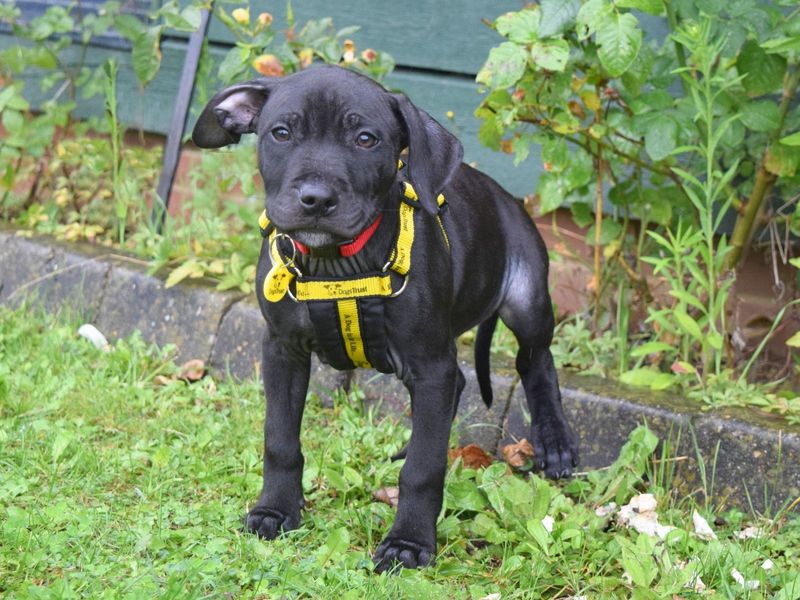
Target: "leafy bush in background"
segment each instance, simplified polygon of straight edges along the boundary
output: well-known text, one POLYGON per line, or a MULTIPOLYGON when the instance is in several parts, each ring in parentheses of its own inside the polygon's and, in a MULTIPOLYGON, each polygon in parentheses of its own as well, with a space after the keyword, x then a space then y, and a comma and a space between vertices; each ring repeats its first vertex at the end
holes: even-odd
POLYGON ((585 241, 594 247, 594 328, 596 334, 602 319, 616 318, 619 337, 629 339, 628 319, 607 312, 606 305, 611 296, 618 306, 645 305, 652 325, 644 346, 631 352, 635 367, 626 377, 632 382, 666 388, 674 383, 675 375, 640 368, 646 358, 705 380, 735 366, 724 313, 735 268, 768 214, 775 233, 780 228, 800 234, 800 213, 797 209, 800 157, 798 135, 785 135, 800 128, 800 110, 794 101, 800 78, 797 61, 800 44, 800 11, 794 2, 717 1, 605 0, 545 1, 499 17, 493 27, 507 40, 492 49, 476 80, 489 90, 476 114, 483 120, 479 136, 485 145, 515 154, 517 163, 527 158, 531 144, 541 144, 545 172, 538 182, 536 204, 540 215, 568 205, 577 224, 589 227, 585 241), (671 30, 664 41, 644 39, 638 15, 665 15, 671 30), (648 262, 668 286, 666 299, 654 294, 646 275, 648 262), (781 208, 768 212, 771 198, 781 198, 781 208), (724 234, 724 219, 735 221, 730 236, 724 234))
MULTIPOLYGON (((95 12, 81 10, 79 5, 51 6, 41 15, 26 22, 13 2, 0 7, 0 20, 11 25, 21 43, 0 52, 0 74, 6 84, 0 92, 0 118, 8 134, 0 144, 0 217, 39 231, 70 239, 115 243, 150 258, 152 272, 165 267, 173 268, 166 285, 174 285, 186 278, 208 277, 217 281, 220 289, 252 290, 259 245, 253 242, 254 218, 262 202, 254 185, 253 148, 248 145, 202 156, 203 167, 191 173, 194 196, 184 205, 191 218, 168 218, 164 231, 157 230, 149 215, 160 165, 160 148, 144 149, 122 143, 124 131, 117 114, 116 66, 107 61, 93 67, 85 62, 89 44, 98 36, 116 32, 131 43, 130 67, 143 89, 156 77, 162 63, 161 38, 167 32, 188 33, 198 28, 203 1, 196 0, 184 5, 169 1, 143 19, 125 11, 119 2, 106 2, 95 12), (78 101, 100 94, 105 97, 107 118, 76 122, 72 116, 78 101), (41 91, 52 94, 34 113, 26 96, 23 76, 30 81, 33 73, 39 74, 41 91), (229 200, 242 193, 246 199, 238 204, 229 200)), ((227 9, 218 2, 213 13, 229 28, 236 42, 217 66, 206 43, 199 68, 196 94, 201 105, 220 85, 261 75, 278 76, 306 68, 316 61, 338 64, 380 79, 392 70, 394 63, 390 55, 369 48, 359 52, 350 38, 359 28, 336 29, 330 17, 310 21, 297 27, 289 5, 287 30, 275 31, 272 15, 263 12, 252 19, 247 8, 227 9)))

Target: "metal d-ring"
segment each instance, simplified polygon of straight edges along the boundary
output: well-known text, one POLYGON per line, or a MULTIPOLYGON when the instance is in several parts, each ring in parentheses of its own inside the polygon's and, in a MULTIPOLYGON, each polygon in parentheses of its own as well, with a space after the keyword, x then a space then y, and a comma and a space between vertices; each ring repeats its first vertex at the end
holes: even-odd
POLYGON ((270 239, 270 255, 276 254, 281 260, 286 268, 291 268, 295 270, 298 276, 302 276, 302 273, 295 261, 297 254, 297 248, 292 237, 284 233, 277 233, 270 239), (279 239, 285 239, 289 241, 292 249, 292 255, 288 260, 284 259, 283 255, 277 245, 279 239), (273 248, 275 244, 275 253, 272 252, 273 248))
MULTIPOLYGON (((294 269, 298 277, 302 277, 302 272, 296 264, 295 261, 297 254, 297 248, 292 237, 287 234, 276 232, 274 236, 270 240, 270 256, 276 254, 283 264, 288 269, 294 269), (292 249, 292 256, 287 260, 284 259, 283 255, 277 245, 279 238, 284 238, 288 240, 292 249), (274 249, 273 253, 273 245, 275 245, 274 249)), ((299 302, 292 292, 290 286, 287 286, 286 292, 294 303, 299 302)))
POLYGON ((399 290, 393 293, 388 297, 393 298, 394 298, 402 294, 406 287, 408 282, 409 275, 407 274, 406 274, 403 280, 403 284, 399 290))

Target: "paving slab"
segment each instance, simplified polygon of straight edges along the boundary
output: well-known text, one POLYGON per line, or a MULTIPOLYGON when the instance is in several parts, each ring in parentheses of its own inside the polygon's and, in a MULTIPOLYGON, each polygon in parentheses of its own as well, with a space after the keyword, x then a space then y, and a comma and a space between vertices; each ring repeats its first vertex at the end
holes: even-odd
POLYGON ((704 486, 699 478, 699 470, 694 469, 693 477, 682 472, 685 482, 682 492, 707 486, 711 500, 716 503, 731 499, 731 503, 772 515, 800 496, 800 427, 788 429, 776 419, 765 415, 759 416, 758 425, 745 420, 744 411, 724 411, 705 415, 694 424, 696 451, 704 460, 708 484, 704 486))
POLYGON ((31 301, 39 296, 41 290, 38 286, 41 277, 46 274, 46 266, 55 253, 53 248, 35 239, 29 239, 4 232, 0 249, 0 302, 14 306, 18 306, 25 300, 31 301))
MULTIPOLYGON (((630 431, 644 423, 661 439, 670 442, 669 456, 675 460, 674 485, 684 495, 692 494, 701 501, 707 492, 712 502, 764 512, 784 505, 800 495, 800 427, 788 425, 777 418, 747 410, 705 412, 695 403, 672 394, 647 392, 591 377, 568 375, 561 373, 562 399, 566 416, 579 439, 580 451, 579 471, 606 467, 615 460, 630 431)), ((504 425, 504 435, 501 445, 529 436, 530 418, 521 386, 514 391, 504 425)))
POLYGON ((256 376, 260 376, 260 368, 262 353, 262 343, 266 328, 266 324, 257 305, 254 300, 246 299, 233 303, 225 313, 216 334, 209 366, 216 372, 232 376, 238 379, 246 379, 256 376))
MULTIPOLYGON (((565 414, 579 440, 581 468, 600 468, 608 466, 617 458, 619 449, 626 440, 631 430, 645 422, 651 430, 663 439, 681 430, 687 430, 693 417, 699 416, 700 412, 696 405, 681 403, 678 412, 668 396, 652 395, 648 404, 620 399, 619 389, 598 378, 571 377, 560 374, 562 398, 565 414)), ((523 388, 519 386, 514 390, 506 420, 502 444, 530 437, 530 416, 523 388)))
POLYGON ((107 276, 111 266, 108 262, 95 259, 59 246, 55 246, 53 256, 45 267, 46 277, 36 287, 36 292, 45 308, 51 311, 66 309, 88 323, 96 318, 102 299, 107 276))
POLYGON ((229 306, 241 298, 241 294, 221 293, 202 283, 189 283, 168 288, 160 278, 147 275, 144 271, 115 261, 110 271, 96 323, 97 327, 110 339, 117 339, 139 331, 145 340, 160 345, 172 344, 176 345, 178 362, 194 359, 209 361, 219 326, 229 306))

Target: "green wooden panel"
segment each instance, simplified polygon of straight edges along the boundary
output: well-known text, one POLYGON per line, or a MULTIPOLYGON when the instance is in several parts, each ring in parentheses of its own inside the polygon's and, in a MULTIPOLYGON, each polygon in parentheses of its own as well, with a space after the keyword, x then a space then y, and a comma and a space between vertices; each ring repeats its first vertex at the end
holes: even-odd
MULTIPOLYGON (((482 23, 481 19, 493 20, 505 12, 518 9, 525 3, 518 0, 498 0, 491 2, 479 0, 460 0, 449 2, 434 0, 418 0, 402 2, 378 2, 366 0, 337 1, 313 0, 295 0, 292 4, 296 25, 302 25, 308 20, 331 16, 336 27, 357 26, 362 28, 352 37, 360 50, 369 47, 388 52, 394 57, 398 65, 425 68, 459 73, 474 74, 482 65, 490 48, 500 42, 500 36, 482 23)), ((272 12, 277 30, 286 29, 286 2, 277 3, 264 0, 251 0, 250 5, 251 18, 263 11, 272 12)), ((214 17, 210 23, 209 40, 233 43, 234 38, 226 27, 214 17)), ((238 6, 235 4, 223 4, 228 13, 238 6)), ((239 6, 248 6, 247 1, 239 6)))
MULTIPOLYGON (((477 86, 470 78, 445 74, 435 74, 398 70, 386 81, 389 87, 404 92, 414 101, 457 135, 464 145, 466 161, 491 175, 511 191, 519 195, 532 192, 542 164, 535 150, 524 164, 514 168, 511 157, 483 147, 477 139, 478 120, 472 115, 481 98, 477 86), (447 119, 448 110, 454 113, 453 119, 447 119)), ((97 66, 110 58, 115 58, 120 64, 118 90, 120 119, 130 128, 163 134, 167 132, 185 55, 185 45, 177 41, 169 41, 162 45, 163 58, 160 71, 154 80, 144 89, 139 86, 130 67, 130 56, 127 52, 93 47, 87 52, 86 65, 97 66)), ((54 93, 42 93, 39 88, 39 76, 31 72, 26 81, 26 95, 35 107, 54 93)), ((89 100, 82 100, 75 114, 80 117, 103 115, 103 98, 96 97, 89 100)), ((77 49, 69 49, 61 58, 67 64, 72 64, 79 59, 77 49)), ((213 95, 222 84, 213 81, 205 83, 207 96, 213 95)), ((223 58, 226 49, 212 47, 211 54, 217 64, 223 58)), ((13 38, 0 35, 0 49, 16 43, 13 38)), ((191 114, 196 117, 200 109, 197 90, 191 114)), ((189 126, 193 126, 194 117, 189 126)))

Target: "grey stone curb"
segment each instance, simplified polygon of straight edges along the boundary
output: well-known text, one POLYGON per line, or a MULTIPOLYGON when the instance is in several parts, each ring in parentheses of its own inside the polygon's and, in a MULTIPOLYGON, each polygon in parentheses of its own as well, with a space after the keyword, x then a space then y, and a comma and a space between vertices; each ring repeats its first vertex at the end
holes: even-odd
MULTIPOLYGON (((17 305, 24 300, 37 302, 49 310, 66 307, 94 324, 112 340, 139 331, 144 339, 161 345, 176 344, 179 361, 202 358, 216 374, 247 378, 258 372, 265 325, 254 299, 239 294, 218 292, 202 281, 166 289, 160 277, 147 275, 143 262, 107 249, 81 244, 63 244, 48 238, 19 237, 14 230, 0 227, 0 304, 17 305)), ((695 494, 700 501, 707 492, 714 504, 736 505, 762 512, 773 512, 800 496, 800 426, 792 427, 755 411, 701 411, 696 404, 663 394, 636 395, 637 391, 590 378, 561 374, 564 409, 579 438, 581 449, 581 469, 609 466, 632 429, 644 421, 662 439, 670 440, 674 482, 682 494, 695 494)), ((495 401, 490 410, 483 405, 469 359, 460 364, 467 378, 456 422, 460 444, 476 443, 494 454, 502 444, 528 436, 530 418, 521 386, 516 386, 517 378, 501 370, 492 374, 495 401)), ((352 376, 370 402, 379 403, 385 412, 402 416, 409 410, 406 390, 396 378, 361 369, 352 376)), ((343 383, 343 375, 315 361, 311 390, 323 394, 343 383)))

